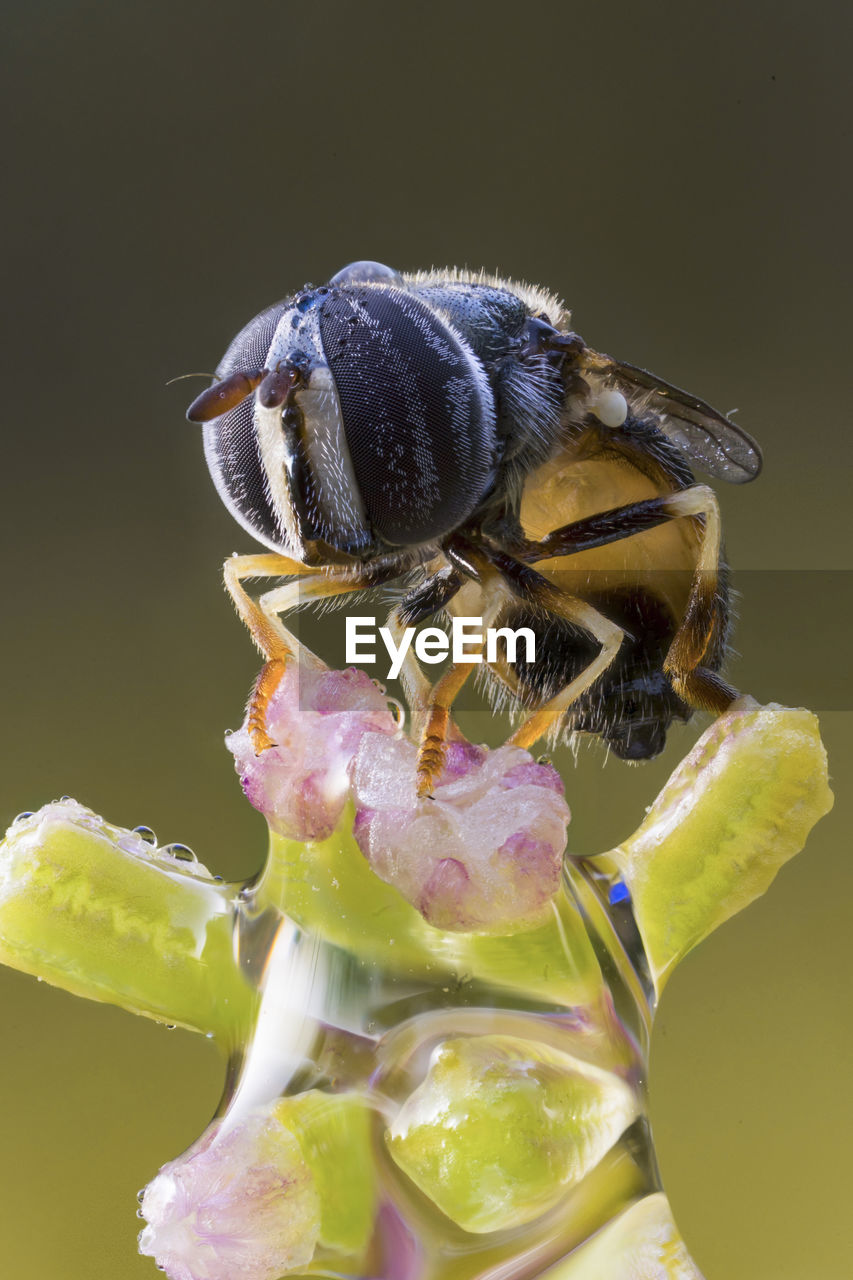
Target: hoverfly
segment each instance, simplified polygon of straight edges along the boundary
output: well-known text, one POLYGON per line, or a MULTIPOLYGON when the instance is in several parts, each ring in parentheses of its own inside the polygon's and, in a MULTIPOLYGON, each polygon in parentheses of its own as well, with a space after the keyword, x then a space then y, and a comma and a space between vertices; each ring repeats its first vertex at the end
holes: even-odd
MULTIPOLYGON (((662 748, 670 722, 700 708, 720 714, 738 695, 719 674, 726 652, 728 604, 717 501, 711 488, 694 482, 690 462, 717 478, 741 484, 761 471, 760 449, 746 432, 702 401, 643 370, 593 350, 570 327, 570 317, 556 297, 538 288, 453 270, 404 275, 375 262, 355 262, 318 289, 310 286, 260 313, 232 340, 211 386, 194 401, 186 416, 204 424, 204 451, 216 486, 230 512, 269 552, 228 559, 225 584, 266 661, 250 701, 250 727, 259 752, 271 744, 264 723, 269 696, 300 645, 280 618, 300 602, 327 599, 415 575, 387 623, 395 636, 442 610, 535 628, 541 660, 534 664, 493 660, 488 674, 524 714, 510 741, 525 747, 564 730, 598 734, 624 759, 648 759, 662 748), (290 579, 255 600, 245 591, 244 580, 257 575, 290 579)), ((427 796, 441 771, 452 703, 473 666, 453 663, 433 685, 409 654, 401 674, 420 739, 418 787, 427 796)))

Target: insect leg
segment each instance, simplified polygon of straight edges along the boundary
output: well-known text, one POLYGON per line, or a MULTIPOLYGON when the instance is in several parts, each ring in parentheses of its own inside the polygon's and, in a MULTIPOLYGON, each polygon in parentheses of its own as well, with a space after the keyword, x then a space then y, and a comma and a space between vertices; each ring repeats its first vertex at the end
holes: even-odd
POLYGON ((283 675, 288 661, 296 658, 315 667, 324 665, 282 623, 278 615, 310 600, 325 599, 369 587, 386 578, 397 576, 399 568, 389 565, 382 569, 342 570, 320 573, 298 562, 277 554, 234 557, 225 562, 225 582, 240 615, 267 660, 254 686, 248 705, 248 728, 258 754, 275 744, 266 731, 266 715, 269 702, 283 675), (277 577, 294 574, 292 580, 265 593, 255 602, 241 585, 241 579, 248 577, 277 577))
POLYGON ((592 635, 601 646, 599 653, 588 666, 568 685, 526 718, 508 740, 511 744, 527 748, 558 726, 565 712, 607 669, 616 657, 622 641, 623 631, 593 607, 577 597, 562 594, 558 603, 552 602, 547 606, 550 611, 581 627, 592 635))
POLYGON ((527 562, 568 555, 626 538, 674 519, 689 517, 700 523, 701 543, 685 615, 675 635, 664 663, 664 670, 677 694, 689 705, 721 714, 738 695, 716 672, 700 665, 717 629, 723 626, 722 602, 718 592, 720 549, 720 518, 716 494, 706 485, 695 485, 669 495, 612 509, 575 522, 553 532, 539 542, 526 544, 521 553, 527 562))
MULTIPOLYGON (((528 563, 534 563, 544 559, 555 558, 593 549, 615 542, 664 524, 685 513, 673 508, 673 500, 691 488, 669 496, 649 499, 607 510, 573 522, 555 530, 540 541, 523 544, 516 552, 528 563)), ((695 486, 704 490, 706 486, 695 486)))
POLYGON ((526 748, 558 726, 566 710, 606 671, 617 655, 623 638, 623 630, 584 600, 562 591, 540 573, 503 552, 488 550, 489 559, 516 597, 549 613, 563 618, 587 631, 602 646, 595 658, 576 678, 526 718, 507 742, 526 748))
POLYGON ((503 608, 510 593, 501 575, 494 570, 484 558, 478 556, 477 577, 483 588, 482 622, 483 626, 483 639, 476 649, 469 651, 469 661, 453 663, 427 693, 423 711, 417 767, 418 777, 417 788, 419 797, 431 795, 444 763, 448 733, 450 728, 450 710, 457 695, 471 674, 477 658, 481 656, 486 643, 486 633, 503 608))
MULTIPOLYGON (((457 593, 464 581, 460 573, 450 566, 444 566, 411 589, 389 614, 386 624, 398 649, 407 627, 416 626, 443 608, 457 593)), ((405 653, 399 676, 411 712, 413 732, 419 732, 429 701, 431 687, 410 646, 405 653)))
POLYGON ((266 661, 253 687, 247 706, 247 726, 257 754, 275 744, 266 732, 266 714, 269 702, 284 673, 286 662, 298 653, 298 645, 281 624, 277 616, 264 608, 262 601, 255 601, 242 586, 243 579, 253 577, 272 577, 307 574, 311 571, 300 562, 275 552, 229 557, 223 568, 225 584, 239 615, 266 661))
POLYGON ((726 711, 739 693, 715 672, 701 664, 716 631, 724 625, 723 610, 724 604, 718 592, 721 530, 719 509, 715 493, 708 486, 698 485, 673 495, 669 502, 673 517, 684 516, 702 520, 702 541, 685 614, 674 637, 663 666, 676 693, 690 705, 719 715, 726 711))
POLYGON ((255 577, 279 577, 310 574, 315 571, 298 561, 277 553, 261 553, 252 555, 234 556, 225 561, 223 568, 224 583, 240 617, 246 626, 257 647, 268 660, 279 659, 283 660, 294 655, 294 650, 289 647, 287 636, 276 616, 268 614, 246 591, 242 584, 243 579, 255 577))

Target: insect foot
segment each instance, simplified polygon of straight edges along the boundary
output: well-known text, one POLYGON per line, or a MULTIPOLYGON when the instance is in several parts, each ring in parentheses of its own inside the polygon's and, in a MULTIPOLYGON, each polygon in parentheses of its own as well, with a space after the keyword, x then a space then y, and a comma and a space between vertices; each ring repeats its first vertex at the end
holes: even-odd
POLYGON ((451 930, 507 933, 540 924, 559 888, 569 813, 560 778, 553 766, 536 764, 527 751, 507 745, 494 751, 462 742, 448 743, 443 771, 429 800, 416 796, 417 748, 407 740, 370 733, 363 738, 351 769, 356 807, 355 838, 375 874, 396 888, 434 927, 451 930))

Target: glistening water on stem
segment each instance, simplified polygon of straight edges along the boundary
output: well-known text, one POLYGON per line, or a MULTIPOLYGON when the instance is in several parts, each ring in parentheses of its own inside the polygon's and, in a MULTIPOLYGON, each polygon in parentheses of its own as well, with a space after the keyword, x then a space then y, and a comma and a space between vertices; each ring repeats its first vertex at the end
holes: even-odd
POLYGON ((711 726, 673 775, 632 839, 602 857, 562 864, 568 811, 556 771, 515 747, 488 750, 457 742, 432 799, 416 798, 416 750, 386 706, 383 694, 363 673, 311 669, 281 682, 269 715, 279 746, 255 756, 246 726, 229 739, 244 789, 271 825, 268 858, 260 875, 244 886, 219 883, 201 863, 151 843, 151 833, 122 831, 68 799, 17 820, 4 841, 0 934, 3 960, 79 993, 215 1036, 231 1058, 221 1108, 197 1144, 162 1167, 143 1194, 140 1245, 173 1280, 272 1280, 286 1274, 417 1280, 547 1276, 554 1280, 698 1277, 674 1224, 657 1173, 645 1105, 648 1034, 656 996, 677 961, 717 925, 761 894, 831 802, 815 717, 745 699, 711 726))

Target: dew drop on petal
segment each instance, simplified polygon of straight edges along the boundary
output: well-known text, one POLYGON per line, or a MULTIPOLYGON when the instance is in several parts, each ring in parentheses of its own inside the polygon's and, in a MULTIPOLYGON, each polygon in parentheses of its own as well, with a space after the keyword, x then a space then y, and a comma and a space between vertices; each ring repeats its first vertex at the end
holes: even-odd
POLYGON ((175 858, 176 860, 186 862, 196 862, 197 858, 193 850, 184 844, 175 842, 168 845, 164 846, 161 852, 175 858))

